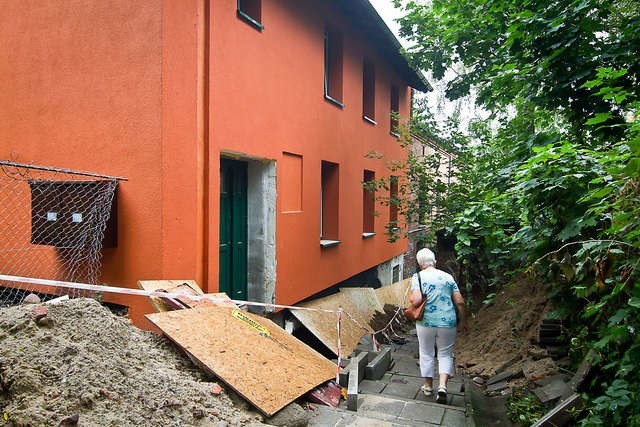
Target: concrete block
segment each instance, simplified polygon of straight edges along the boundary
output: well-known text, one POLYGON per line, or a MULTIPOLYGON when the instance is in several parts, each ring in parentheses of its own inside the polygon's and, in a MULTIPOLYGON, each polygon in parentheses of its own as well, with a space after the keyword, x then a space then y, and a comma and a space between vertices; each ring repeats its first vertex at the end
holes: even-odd
POLYGON ((367 352, 363 352, 359 354, 354 358, 353 358, 350 364, 350 372, 356 372, 357 378, 358 383, 362 381, 365 376, 365 372, 367 364, 368 356, 367 352))
POLYGON ((356 355, 351 357, 348 362, 345 368, 341 370, 339 377, 339 384, 343 387, 348 387, 349 379, 351 376, 352 372, 355 372, 356 377, 359 382, 363 380, 365 375, 365 370, 368 356, 367 352, 361 352, 356 355))
POLYGON ((366 365, 365 372, 365 378, 371 380, 377 380, 381 379, 386 372, 390 366, 391 362, 391 347, 386 347, 381 350, 375 358, 366 365))
POLYGON ((572 393, 571 387, 568 384, 561 380, 556 380, 540 388, 534 390, 535 395, 536 394, 543 404, 550 402, 559 398, 565 398, 571 395, 572 393))
POLYGON ((354 411, 358 411, 358 383, 359 383, 358 379, 357 368, 351 371, 349 377, 347 392, 347 409, 354 411))
POLYGON ((348 385, 349 375, 349 371, 348 367, 341 369, 339 375, 339 382, 340 386, 345 387, 349 386, 348 385))

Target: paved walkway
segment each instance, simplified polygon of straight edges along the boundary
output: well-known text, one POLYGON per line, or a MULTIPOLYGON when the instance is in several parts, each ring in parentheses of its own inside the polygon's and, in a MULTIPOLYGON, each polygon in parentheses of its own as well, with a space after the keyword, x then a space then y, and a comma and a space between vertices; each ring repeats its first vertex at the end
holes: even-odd
MULTIPOLYGON (((365 379, 359 384, 358 407, 357 412, 346 410, 346 402, 342 401, 338 408, 318 405, 311 415, 309 426, 428 426, 471 427, 475 426, 471 414, 470 398, 466 392, 464 378, 453 377, 448 382, 448 404, 436 404, 433 397, 427 398, 419 389, 423 383, 417 363, 418 348, 417 337, 413 335, 408 335, 404 344, 392 344, 392 363, 390 368, 381 380, 374 381, 365 379)), ((371 349, 371 344, 366 342, 366 337, 359 347, 360 350, 367 351, 371 349)))

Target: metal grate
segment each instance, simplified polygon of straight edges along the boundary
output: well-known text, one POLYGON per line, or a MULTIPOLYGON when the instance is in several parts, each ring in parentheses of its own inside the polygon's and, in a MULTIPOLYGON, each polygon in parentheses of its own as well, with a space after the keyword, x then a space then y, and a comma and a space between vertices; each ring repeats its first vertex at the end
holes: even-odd
MULTIPOLYGON (((115 246, 116 240, 114 195, 120 178, 58 168, 29 165, 0 160, 0 274, 96 284, 99 277, 101 262, 101 250, 103 246, 115 246)), ((70 297, 91 296, 87 291, 71 291, 15 282, 0 281, 0 306, 19 304, 27 293, 34 292, 44 296, 61 292, 68 293, 70 297)))

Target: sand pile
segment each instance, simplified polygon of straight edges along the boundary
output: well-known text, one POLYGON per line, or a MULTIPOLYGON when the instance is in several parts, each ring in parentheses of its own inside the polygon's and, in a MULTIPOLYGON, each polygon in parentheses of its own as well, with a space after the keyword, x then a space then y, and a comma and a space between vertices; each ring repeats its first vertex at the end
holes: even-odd
POLYGON ((209 379, 169 342, 164 337, 140 330, 130 324, 128 319, 115 316, 93 299, 75 299, 55 305, 47 305, 48 314, 37 322, 31 310, 42 305, 25 305, 0 309, 0 411, 10 425, 53 425, 116 426, 131 425, 158 426, 261 425, 262 417, 239 398, 209 379))

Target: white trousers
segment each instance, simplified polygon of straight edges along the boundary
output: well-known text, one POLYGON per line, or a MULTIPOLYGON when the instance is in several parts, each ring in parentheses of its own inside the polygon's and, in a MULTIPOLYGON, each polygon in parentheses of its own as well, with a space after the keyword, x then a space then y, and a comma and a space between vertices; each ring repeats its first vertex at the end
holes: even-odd
POLYGON ((421 324, 416 324, 417 333, 419 344, 419 358, 421 374, 422 378, 433 378, 434 374, 434 366, 435 346, 437 346, 437 353, 439 374, 447 373, 451 376, 453 373, 453 352, 456 335, 456 328, 440 328, 426 327, 421 324))

